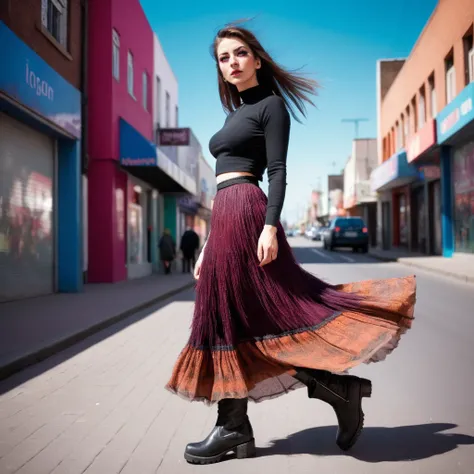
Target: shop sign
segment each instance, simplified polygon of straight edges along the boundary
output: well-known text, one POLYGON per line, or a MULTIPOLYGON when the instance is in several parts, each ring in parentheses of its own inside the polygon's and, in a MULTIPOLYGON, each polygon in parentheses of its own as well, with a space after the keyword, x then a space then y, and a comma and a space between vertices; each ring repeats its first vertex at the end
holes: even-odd
POLYGON ((178 201, 178 207, 184 212, 190 214, 196 214, 198 210, 199 206, 198 202, 191 196, 185 196, 187 197, 180 198, 178 201))
POLYGON ((19 102, 55 124, 78 139, 81 135, 81 93, 53 69, 39 56, 14 34, 4 23, 0 20, 0 44, 4 46, 0 47, 0 90, 19 102))
POLYGON ((412 165, 407 162, 407 155, 405 151, 401 150, 395 154, 386 161, 373 170, 370 180, 371 182, 371 191, 374 192, 391 187, 401 186, 419 178, 419 171, 412 165))
POLYGON ((163 128, 159 130, 159 146, 190 146, 190 128, 163 128))
POLYGON ((420 172, 425 180, 437 180, 441 178, 441 171, 440 166, 436 165, 427 165, 429 166, 424 166, 420 167, 420 172))
POLYGON ((437 120, 433 119, 428 122, 414 135, 409 139, 407 146, 407 159, 408 163, 413 161, 422 154, 434 145, 436 144, 436 121, 437 120))
POLYGON ((474 108, 473 104, 474 100, 474 83, 472 82, 467 86, 465 87, 457 97, 440 112, 437 118, 437 127, 438 143, 442 143, 451 137, 474 119, 474 108))
POLYGON ((373 170, 371 174, 371 190, 375 191, 379 189, 387 183, 395 179, 397 174, 398 164, 398 160, 399 154, 393 155, 386 161, 373 170))

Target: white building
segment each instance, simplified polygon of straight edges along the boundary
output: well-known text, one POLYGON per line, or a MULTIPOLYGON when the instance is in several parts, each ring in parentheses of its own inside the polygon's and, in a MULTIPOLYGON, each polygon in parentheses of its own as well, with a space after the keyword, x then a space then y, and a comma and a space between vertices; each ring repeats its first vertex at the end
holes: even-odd
POLYGON ((344 207, 350 215, 363 217, 368 227, 372 245, 375 245, 376 240, 376 217, 377 213, 376 209, 377 195, 371 190, 370 181, 370 176, 372 172, 378 165, 377 145, 377 139, 354 139, 352 145, 352 152, 346 164, 344 171, 344 207))
POLYGON ((153 119, 155 140, 157 151, 157 165, 161 172, 159 181, 160 203, 160 230, 168 227, 178 242, 186 227, 193 226, 198 207, 196 200, 196 195, 198 191, 198 165, 201 152, 201 145, 189 127, 180 127, 179 118, 179 90, 178 81, 167 59, 156 32, 154 38, 153 114, 153 119))
POLYGON ((154 119, 154 128, 156 132, 160 128, 169 128, 178 127, 179 123, 178 90, 178 82, 166 57, 158 37, 155 32, 154 41, 154 70, 155 74, 153 87, 154 107, 153 113, 154 119))
POLYGON ((194 169, 194 175, 189 172, 189 166, 182 166, 182 162, 187 160, 186 157, 190 154, 195 153, 196 147, 195 140, 190 130, 186 128, 180 129, 169 135, 174 139, 178 140, 187 136, 191 146, 160 146, 160 130, 167 129, 178 129, 179 125, 178 81, 166 57, 158 37, 155 32, 154 39, 154 54, 153 111, 155 141, 157 145, 158 165, 178 186, 173 192, 185 192, 195 195, 197 191, 197 169, 194 169), (186 158, 180 159, 180 155, 186 158))
POLYGON ((210 230, 211 208, 213 200, 217 191, 217 185, 215 171, 201 153, 199 161, 199 169, 198 194, 197 198, 199 202, 199 210, 195 219, 195 230, 199 235, 201 239, 201 244, 203 244, 210 230))

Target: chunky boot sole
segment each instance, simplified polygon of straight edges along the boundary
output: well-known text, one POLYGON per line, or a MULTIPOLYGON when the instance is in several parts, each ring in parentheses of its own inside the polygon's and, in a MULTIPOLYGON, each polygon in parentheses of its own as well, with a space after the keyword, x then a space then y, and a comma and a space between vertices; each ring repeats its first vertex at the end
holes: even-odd
MULTIPOLYGON (((340 449, 347 451, 353 447, 357 441, 362 431, 364 424, 364 414, 360 403, 359 410, 359 422, 358 427, 352 438, 347 442, 339 442, 337 439, 336 442, 340 449)), ((359 382, 359 397, 360 401, 363 397, 370 398, 372 394, 372 384, 370 380, 364 379, 361 378, 359 382)))
POLYGON ((189 454, 185 452, 184 457, 187 462, 193 464, 202 464, 200 465, 212 464, 220 462, 227 454, 231 452, 235 452, 237 459, 241 459, 253 457, 256 455, 255 440, 253 439, 247 442, 230 448, 216 455, 208 457, 198 456, 189 454))

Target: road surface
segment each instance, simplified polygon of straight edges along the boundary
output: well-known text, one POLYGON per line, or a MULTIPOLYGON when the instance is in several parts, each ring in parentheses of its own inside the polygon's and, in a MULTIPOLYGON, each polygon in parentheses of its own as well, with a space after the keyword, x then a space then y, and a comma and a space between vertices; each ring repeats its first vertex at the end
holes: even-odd
POLYGON ((191 466, 182 459, 186 442, 203 439, 215 422, 216 410, 197 403, 189 403, 164 391, 174 360, 187 339, 193 304, 193 291, 186 292, 97 334, 59 354, 0 383, 0 473, 39 474, 125 474, 234 473, 259 474, 263 472, 279 473, 370 474, 473 474, 474 468, 474 286, 430 274, 394 263, 381 263, 361 254, 324 251, 320 245, 301 238, 291 238, 295 255, 308 270, 334 283, 417 274, 418 298, 414 328, 404 337, 399 348, 382 363, 357 368, 354 373, 373 380, 373 397, 364 402, 366 421, 362 437, 350 453, 342 453, 335 445, 336 421, 333 411, 322 402, 307 399, 305 389, 258 405, 251 404, 249 410, 258 446, 257 459, 231 460, 211 466, 191 466))

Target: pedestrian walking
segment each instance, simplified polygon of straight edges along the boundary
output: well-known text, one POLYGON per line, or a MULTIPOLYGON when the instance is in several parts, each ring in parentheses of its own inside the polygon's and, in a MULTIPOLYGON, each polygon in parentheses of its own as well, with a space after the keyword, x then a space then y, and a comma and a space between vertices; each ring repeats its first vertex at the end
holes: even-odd
POLYGON ((211 463, 220 461, 228 452, 235 451, 238 459, 255 455, 255 442, 247 411, 248 400, 259 402, 285 394, 299 387, 307 386, 309 398, 321 400, 333 406, 339 425, 336 442, 345 451, 354 445, 363 427, 362 397, 371 397, 372 384, 369 380, 344 374, 350 369, 362 363, 381 361, 397 346, 400 338, 412 325, 416 291, 415 277, 410 277, 331 285, 305 271, 296 261, 279 220, 285 196, 290 119, 290 114, 296 118, 295 108, 304 115, 304 103, 313 104, 310 96, 316 92, 317 85, 314 81, 284 69, 276 63, 253 34, 241 26, 232 25, 219 30, 213 46, 221 101, 228 114, 223 127, 210 139, 210 149, 216 160, 217 191, 212 212, 210 234, 196 264, 196 303, 189 341, 179 356, 167 386, 169 390, 189 400, 219 405, 216 426, 203 441, 188 444, 183 455, 191 463, 211 463), (259 186, 266 168, 268 175, 268 200, 259 186))
POLYGON ((196 262, 196 253, 199 249, 200 241, 198 234, 190 227, 188 227, 181 237, 180 249, 182 253, 182 269, 183 273, 188 273, 194 270, 196 262))
POLYGON ((163 263, 165 274, 171 274, 172 264, 176 256, 176 245, 174 240, 169 229, 165 229, 161 238, 159 242, 160 258, 163 263))

